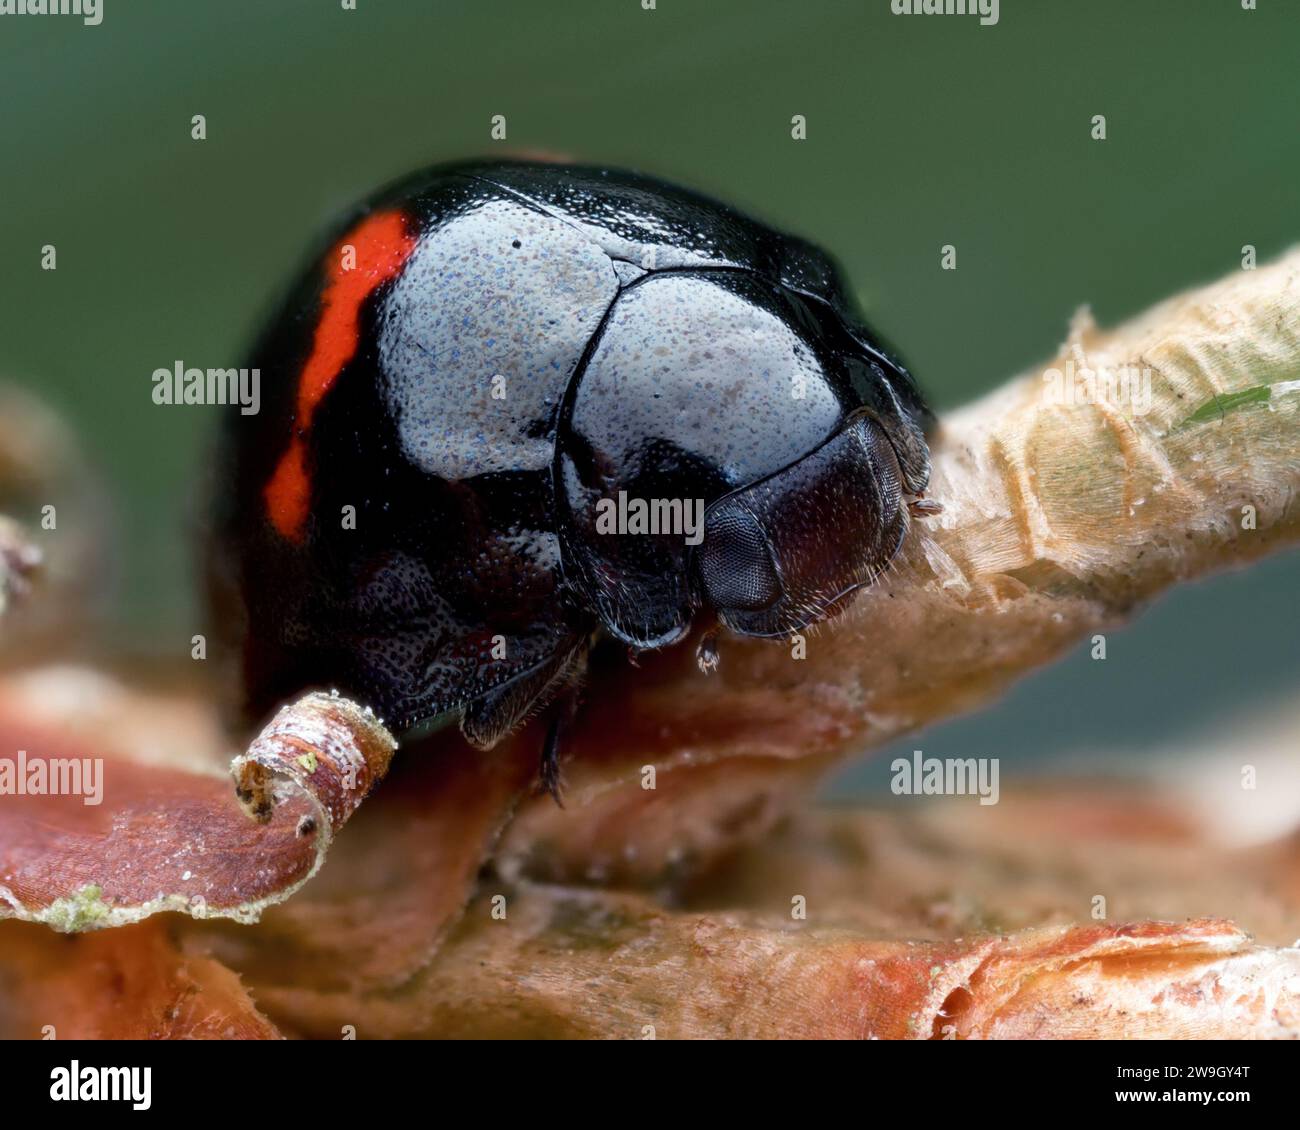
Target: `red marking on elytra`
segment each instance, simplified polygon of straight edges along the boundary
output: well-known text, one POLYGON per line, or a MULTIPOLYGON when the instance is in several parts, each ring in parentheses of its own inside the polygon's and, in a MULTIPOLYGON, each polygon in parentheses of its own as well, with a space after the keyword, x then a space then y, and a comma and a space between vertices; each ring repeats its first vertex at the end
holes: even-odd
POLYGON ((415 247, 416 238, 408 233, 405 217, 399 210, 371 214, 341 240, 330 256, 329 276, 323 292, 320 317, 316 327, 312 350, 299 376, 294 436, 263 491, 268 518, 284 538, 297 541, 302 539, 310 504, 310 478, 306 463, 306 440, 315 410, 358 349, 360 333, 359 318, 361 305, 380 285, 398 275, 415 247), (356 250, 352 269, 345 269, 344 252, 349 245, 356 250))

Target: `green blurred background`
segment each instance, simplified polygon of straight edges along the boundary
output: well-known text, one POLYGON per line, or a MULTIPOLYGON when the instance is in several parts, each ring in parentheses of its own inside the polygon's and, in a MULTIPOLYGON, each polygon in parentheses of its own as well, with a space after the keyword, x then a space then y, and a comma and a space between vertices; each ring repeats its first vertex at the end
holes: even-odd
MULTIPOLYGON (((840 257, 875 324, 897 345, 941 410, 957 405, 1050 355, 1076 306, 1089 302, 1103 325, 1127 317, 1176 290, 1238 268, 1243 243, 1267 260, 1300 238, 1300 2, 1261 0, 1253 13, 1234 0, 1004 0, 996 27, 969 17, 894 17, 887 0, 821 3, 662 0, 649 12, 636 0, 426 2, 311 0, 107 0, 98 28, 71 17, 0 16, 0 153, 4 162, 0 226, 0 375, 30 385, 71 418, 109 485, 121 531, 116 629, 143 650, 186 656, 198 616, 191 580, 194 496, 219 409, 153 406, 150 373, 179 359, 198 367, 238 365, 251 332, 326 221, 373 187, 423 164, 470 154, 534 148, 640 168, 708 190, 824 245, 840 257), (508 142, 489 140, 491 115, 507 115, 508 142), (939 248, 957 245, 959 270, 939 270, 939 248), (58 271, 38 269, 44 243, 58 246, 58 271), (790 140, 791 115, 807 116, 808 140, 790 140), (1108 140, 1090 140, 1090 118, 1107 115, 1108 140), (190 118, 205 114, 209 139, 191 141, 190 118)), ((1295 554, 1176 593, 1111 642, 1105 663, 1079 652, 1027 681, 998 709, 934 729, 920 744, 937 755, 996 756, 1024 764, 1090 747, 1137 752, 1193 738, 1209 720, 1247 715, 1300 686, 1295 554)), ((839 790, 869 790, 887 782, 887 759, 851 769, 839 790)))

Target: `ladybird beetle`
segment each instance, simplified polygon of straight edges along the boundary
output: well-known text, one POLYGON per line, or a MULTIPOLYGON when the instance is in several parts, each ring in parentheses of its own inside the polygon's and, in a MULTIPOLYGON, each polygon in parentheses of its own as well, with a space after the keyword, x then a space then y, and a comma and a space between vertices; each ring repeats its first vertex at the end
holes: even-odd
MULTIPOLYGON (((334 234, 271 323, 250 362, 262 375, 262 412, 232 418, 224 439, 211 560, 217 619, 239 642, 246 721, 310 686, 337 687, 369 705, 398 732, 455 717, 470 743, 486 749, 537 709, 571 701, 592 644, 603 632, 634 652, 669 647, 708 618, 698 657, 705 671, 717 663, 717 626, 745 636, 784 637, 833 615, 890 562, 907 530, 909 510, 927 514, 929 412, 909 374, 866 330, 832 260, 808 242, 774 231, 709 198, 636 173, 529 162, 479 162, 430 169, 379 193, 334 234)), ((554 793, 563 709, 556 709, 543 751, 542 779, 554 793)))

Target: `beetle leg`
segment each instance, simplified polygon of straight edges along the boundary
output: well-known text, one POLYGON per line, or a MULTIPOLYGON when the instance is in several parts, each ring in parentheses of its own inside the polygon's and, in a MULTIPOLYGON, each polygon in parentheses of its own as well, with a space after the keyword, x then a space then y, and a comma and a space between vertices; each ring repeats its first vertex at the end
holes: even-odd
POLYGON ((539 781, 541 788, 550 793, 558 807, 564 808, 561 793, 560 756, 563 739, 578 709, 578 692, 574 686, 564 691, 555 705, 542 748, 539 772, 539 781))
POLYGON ((940 502, 922 497, 918 497, 908 502, 909 511, 913 517, 924 518, 935 516, 943 512, 944 508, 940 502))
POLYGON ((562 728, 561 717, 558 713, 552 717, 543 745, 539 774, 541 788, 550 793, 558 807, 564 808, 561 796, 559 762, 559 753, 560 739, 562 728))

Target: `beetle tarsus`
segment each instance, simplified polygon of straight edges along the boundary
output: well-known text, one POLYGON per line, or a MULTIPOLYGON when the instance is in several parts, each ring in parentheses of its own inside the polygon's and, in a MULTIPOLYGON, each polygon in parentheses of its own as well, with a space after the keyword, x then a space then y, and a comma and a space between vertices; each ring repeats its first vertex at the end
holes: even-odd
POLYGON ((564 809, 560 767, 561 744, 577 711, 577 691, 569 690, 563 696, 553 712, 543 745, 539 770, 539 787, 551 795, 558 807, 564 809))
POLYGON ((539 775, 541 788, 550 794, 559 808, 564 809, 561 791, 559 757, 559 734, 560 726, 558 717, 552 720, 545 739, 542 752, 539 775))

